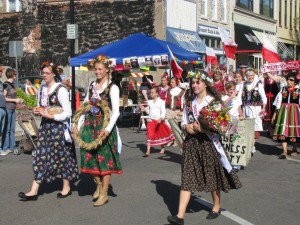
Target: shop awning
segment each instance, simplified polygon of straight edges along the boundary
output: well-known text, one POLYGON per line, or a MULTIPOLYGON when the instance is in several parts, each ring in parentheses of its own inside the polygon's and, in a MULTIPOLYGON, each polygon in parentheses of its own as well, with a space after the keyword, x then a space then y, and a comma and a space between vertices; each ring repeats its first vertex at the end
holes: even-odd
POLYGON ((172 28, 167 28, 166 37, 166 41, 176 44, 190 51, 200 53, 205 53, 206 51, 206 46, 205 44, 196 32, 189 31, 172 28))
POLYGON ((235 41, 238 45, 236 53, 250 53, 261 52, 262 48, 261 42, 260 42, 259 38, 255 35, 253 31, 250 27, 238 24, 235 24, 235 41))

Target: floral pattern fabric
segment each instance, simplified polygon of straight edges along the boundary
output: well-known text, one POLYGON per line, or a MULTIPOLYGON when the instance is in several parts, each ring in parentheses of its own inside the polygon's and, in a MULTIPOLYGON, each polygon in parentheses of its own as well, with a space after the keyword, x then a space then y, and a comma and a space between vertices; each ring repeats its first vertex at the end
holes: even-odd
POLYGON ((79 178, 79 174, 76 161, 75 154, 71 151, 72 147, 72 144, 65 141, 64 130, 64 124, 57 122, 47 122, 42 124, 39 130, 38 134, 38 138, 36 154, 34 158, 33 163, 34 178, 37 183, 41 183, 44 181, 48 183, 53 181, 58 178, 66 179, 70 181, 75 181, 79 178))

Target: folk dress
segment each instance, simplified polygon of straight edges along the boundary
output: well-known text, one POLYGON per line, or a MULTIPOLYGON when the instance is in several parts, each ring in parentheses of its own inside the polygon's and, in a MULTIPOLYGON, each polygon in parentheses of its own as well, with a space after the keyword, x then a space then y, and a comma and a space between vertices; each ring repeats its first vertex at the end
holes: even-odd
POLYGON ((120 174, 123 172, 121 164, 119 160, 119 153, 121 146, 121 140, 119 137, 116 125, 116 122, 120 114, 119 111, 119 90, 117 86, 111 83, 108 83, 102 87, 102 89, 96 91, 96 82, 92 82, 89 86, 89 90, 87 95, 85 101, 89 101, 93 99, 100 99, 104 100, 108 102, 110 107, 111 113, 107 127, 103 127, 103 116, 95 116, 90 112, 85 115, 84 121, 81 133, 81 137, 83 141, 89 143, 95 140, 103 129, 107 130, 109 133, 108 137, 103 141, 102 145, 92 150, 87 150, 83 148, 80 148, 81 160, 81 172, 90 174, 103 176, 113 174, 120 174))
POLYGON ((59 114, 54 114, 54 120, 42 118, 38 134, 36 154, 33 161, 34 180, 39 184, 45 181, 48 183, 53 181, 57 178, 65 179, 74 182, 79 178, 79 174, 75 154, 72 150, 72 143, 65 141, 65 132, 68 132, 67 127, 67 121, 71 115, 71 107, 69 99, 69 93, 65 87, 62 84, 56 83, 50 87, 50 94, 47 94, 46 87, 45 85, 42 86, 38 94, 38 106, 46 107, 53 106, 59 106, 63 108, 63 112, 59 114))
POLYGON ((149 100, 148 102, 148 106, 145 111, 149 113, 149 120, 147 123, 147 144, 151 145, 152 146, 158 146, 166 144, 175 139, 175 138, 171 130, 164 121, 166 113, 165 103, 166 102, 159 98, 158 97, 154 103, 154 100, 149 100), (161 123, 156 122, 158 119, 162 119, 161 123))
POLYGON ((276 102, 274 104, 278 110, 277 118, 275 128, 273 136, 273 139, 279 142, 289 142, 296 143, 300 142, 300 117, 299 119, 300 111, 300 106, 299 108, 300 100, 300 92, 299 88, 288 89, 287 87, 284 87, 281 92, 279 92, 276 98, 276 102))
MULTIPOLYGON (((183 143, 182 162, 182 173, 181 190, 194 192, 199 191, 211 192, 213 191, 220 190, 227 192, 231 189, 238 189, 242 186, 237 175, 230 164, 219 139, 220 137, 216 134, 208 135, 201 132, 195 135, 186 134, 187 135, 183 143)), ((206 96, 200 104, 195 97, 190 106, 186 106, 184 112, 182 127, 187 124, 192 123, 197 120, 200 112, 202 108, 208 106, 214 99, 210 96, 206 96)))

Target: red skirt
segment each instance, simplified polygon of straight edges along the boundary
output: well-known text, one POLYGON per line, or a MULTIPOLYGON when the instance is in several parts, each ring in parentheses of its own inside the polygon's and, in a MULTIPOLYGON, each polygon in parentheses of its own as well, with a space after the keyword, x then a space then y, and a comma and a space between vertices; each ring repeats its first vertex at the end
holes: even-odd
POLYGON ((151 122, 147 122, 147 144, 153 146, 158 146, 166 144, 175 139, 175 138, 171 130, 166 124, 163 120, 161 123, 156 122, 158 121, 156 120, 152 120, 151 122))

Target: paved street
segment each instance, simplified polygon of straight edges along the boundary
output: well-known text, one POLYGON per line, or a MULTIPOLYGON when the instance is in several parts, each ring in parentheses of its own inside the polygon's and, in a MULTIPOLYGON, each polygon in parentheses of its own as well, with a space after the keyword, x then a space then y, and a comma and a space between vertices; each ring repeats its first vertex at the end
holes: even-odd
MULTIPOLYGON (((138 133, 130 128, 120 128, 124 148, 121 157, 124 171, 123 175, 114 175, 112 178, 109 203, 102 207, 93 208, 91 195, 96 187, 89 176, 82 175, 80 181, 73 186, 73 194, 65 199, 57 199, 56 195, 61 187, 61 181, 41 186, 38 201, 34 202, 20 202, 17 194, 21 191, 29 191, 33 176, 31 164, 32 160, 31 155, 9 155, 0 157, 0 179, 1 185, 0 204, 0 225, 33 225, 37 224, 52 225, 88 225, 92 224, 115 225, 151 225, 168 224, 166 218, 169 214, 175 214, 177 210, 180 185, 180 148, 168 147, 166 156, 160 155, 158 149, 148 158, 142 158, 143 153, 146 149, 145 140, 145 132, 138 133)), ((188 225, 205 224, 227 225, 244 224, 268 225, 299 224, 300 191, 300 155, 294 160, 278 160, 277 156, 280 152, 280 145, 265 137, 261 137, 256 147, 258 151, 251 160, 249 166, 244 170, 238 173, 243 185, 242 189, 225 194, 222 193, 222 215, 217 219, 209 222, 205 219, 212 200, 209 193, 194 193, 184 223, 188 225)))

